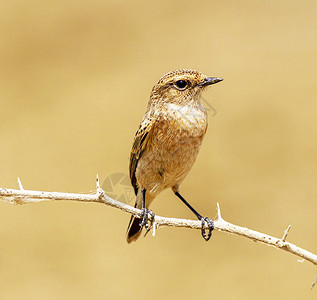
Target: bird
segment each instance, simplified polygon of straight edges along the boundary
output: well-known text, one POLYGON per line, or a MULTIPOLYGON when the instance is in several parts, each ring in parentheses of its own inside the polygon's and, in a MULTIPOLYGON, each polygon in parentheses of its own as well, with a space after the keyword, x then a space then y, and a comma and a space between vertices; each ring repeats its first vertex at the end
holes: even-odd
POLYGON ((136 196, 135 207, 142 210, 141 218, 131 216, 126 237, 128 243, 137 240, 144 226, 149 232, 148 215, 153 220, 155 216, 153 212, 149 210, 149 206, 159 193, 166 189, 171 188, 174 193, 196 216, 202 223, 202 236, 207 242, 214 227, 212 220, 199 214, 185 199, 179 192, 180 186, 192 167, 196 159, 208 126, 207 113, 200 100, 202 92, 209 86, 224 80, 218 77, 209 77, 198 71, 187 69, 180 69, 165 74, 153 87, 145 114, 135 135, 130 157, 129 168, 130 179, 136 196), (208 227, 208 236, 205 231, 206 222, 208 227))

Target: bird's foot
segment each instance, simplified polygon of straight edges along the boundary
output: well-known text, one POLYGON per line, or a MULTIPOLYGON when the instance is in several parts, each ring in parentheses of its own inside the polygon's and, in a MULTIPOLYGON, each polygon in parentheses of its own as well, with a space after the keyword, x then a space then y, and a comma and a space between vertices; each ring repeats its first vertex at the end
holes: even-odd
POLYGON ((141 216, 143 217, 142 220, 141 225, 140 223, 141 228, 145 227, 146 231, 145 236, 150 230, 155 217, 155 214, 150 210, 146 208, 144 208, 143 207, 141 216), (151 217, 150 219, 151 225, 149 225, 148 220, 148 215, 152 216, 151 217))
POLYGON ((202 224, 202 228, 201 233, 202 233, 202 237, 207 241, 209 240, 212 234, 212 232, 214 228, 214 222, 210 219, 207 217, 205 217, 201 219, 202 224), (208 229, 208 234, 206 234, 206 232, 205 227, 204 229, 206 223, 207 223, 208 229))

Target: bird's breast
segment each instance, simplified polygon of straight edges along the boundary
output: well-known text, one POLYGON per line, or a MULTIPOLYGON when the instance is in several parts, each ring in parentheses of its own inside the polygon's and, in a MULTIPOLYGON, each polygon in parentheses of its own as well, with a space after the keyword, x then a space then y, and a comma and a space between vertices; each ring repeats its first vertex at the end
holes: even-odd
POLYGON ((171 130, 175 130, 179 134, 183 134, 189 136, 196 137, 200 136, 206 132, 207 126, 207 116, 206 112, 204 108, 199 102, 194 105, 180 105, 172 103, 168 103, 166 113, 162 115, 163 122, 167 123, 166 125, 171 127, 171 130))
POLYGON ((142 156, 138 164, 136 175, 139 185, 145 188, 151 193, 155 194, 163 189, 177 185, 181 183, 191 168, 197 156, 203 139, 207 129, 207 118, 205 110, 201 107, 179 106, 174 104, 170 104, 167 108, 160 111, 159 115, 156 119, 152 134, 147 147, 142 156))

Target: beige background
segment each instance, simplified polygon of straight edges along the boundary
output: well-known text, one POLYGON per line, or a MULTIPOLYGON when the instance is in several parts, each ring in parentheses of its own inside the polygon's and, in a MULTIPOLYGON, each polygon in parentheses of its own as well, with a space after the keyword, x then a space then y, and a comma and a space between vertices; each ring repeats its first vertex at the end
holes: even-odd
MULTIPOLYGON (((14 1, 2 0, 0 6, 0 90, 1 116, 0 187, 17 188, 16 176, 20 177, 26 189, 73 192, 88 192, 94 190, 96 172, 103 179, 117 172, 128 174, 128 159, 134 134, 145 111, 151 88, 162 75, 177 68, 193 68, 210 75, 224 77, 224 81, 210 88, 203 96, 217 111, 216 115, 209 114, 210 125, 197 162, 182 187, 183 194, 198 211, 211 217, 216 216, 216 201, 220 202, 224 218, 234 223, 280 237, 288 225, 293 224, 288 240, 316 253, 317 217, 317 157, 317 98, 317 5, 316 1, 113 1, 14 1)), ((124 239, 129 216, 115 209, 96 204, 46 202, 22 206, 0 203, 0 299, 7 299, 154 299, 316 299, 317 290, 310 291, 310 285, 317 274, 315 266, 306 262, 300 264, 295 256, 245 239, 217 232, 207 244, 197 230, 162 228, 154 239, 151 235, 129 246, 124 239)), ((191 218, 192 214, 170 191, 165 191, 154 203, 152 208, 158 215, 191 218)))

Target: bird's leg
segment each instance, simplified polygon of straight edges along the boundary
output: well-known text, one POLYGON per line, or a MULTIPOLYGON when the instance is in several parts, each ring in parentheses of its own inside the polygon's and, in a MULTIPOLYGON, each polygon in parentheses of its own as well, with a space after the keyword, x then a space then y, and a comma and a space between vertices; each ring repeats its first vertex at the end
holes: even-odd
POLYGON ((141 228, 145 227, 146 231, 146 233, 145 235, 149 232, 151 227, 148 223, 148 214, 152 215, 150 220, 152 225, 155 215, 151 210, 150 210, 145 207, 145 195, 146 191, 144 188, 142 191, 142 212, 141 216, 143 217, 142 220, 142 221, 140 224, 141 228))
POLYGON ((207 217, 202 217, 187 201, 182 197, 178 191, 176 191, 175 194, 178 198, 180 198, 185 205, 191 210, 202 223, 202 231, 201 231, 203 238, 207 241, 209 240, 212 234, 212 230, 214 229, 214 224, 212 220, 207 217), (207 236, 204 226, 205 228, 205 223, 207 223, 208 229, 208 234, 207 236))

